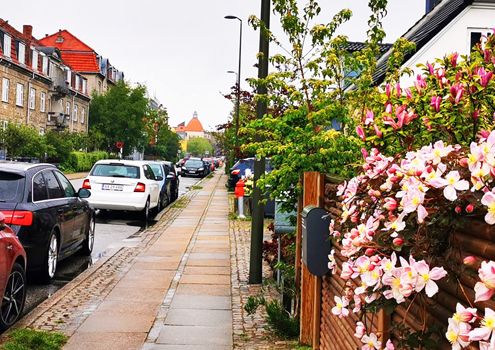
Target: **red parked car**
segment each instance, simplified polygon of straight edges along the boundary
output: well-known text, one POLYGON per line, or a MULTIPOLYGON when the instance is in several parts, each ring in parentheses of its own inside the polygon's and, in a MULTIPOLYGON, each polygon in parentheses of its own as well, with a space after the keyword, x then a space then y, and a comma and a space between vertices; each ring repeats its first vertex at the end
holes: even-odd
POLYGON ((2 296, 2 300, 0 308, 0 331, 7 329, 17 321, 22 314, 25 302, 26 294, 26 254, 23 247, 12 229, 5 224, 5 218, 4 214, 0 212, 0 291, 2 296))

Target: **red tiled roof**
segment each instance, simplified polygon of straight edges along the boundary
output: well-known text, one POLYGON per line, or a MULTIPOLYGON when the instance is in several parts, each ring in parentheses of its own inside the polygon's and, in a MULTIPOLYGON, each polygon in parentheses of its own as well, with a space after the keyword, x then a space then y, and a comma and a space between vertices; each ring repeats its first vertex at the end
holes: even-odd
POLYGON ((42 44, 46 46, 55 47, 62 51, 78 51, 95 52, 94 50, 79 39, 68 31, 66 30, 62 30, 51 35, 45 37, 39 40, 42 44), (64 40, 58 40, 59 38, 64 40))
POLYGON ((78 52, 62 51, 61 53, 64 63, 68 65, 72 69, 78 72, 86 72, 97 73, 100 71, 96 56, 94 53, 86 52, 78 52))
POLYGON ((203 127, 201 123, 197 117, 193 117, 189 123, 187 125, 184 130, 186 131, 195 132, 202 132, 204 131, 203 127))

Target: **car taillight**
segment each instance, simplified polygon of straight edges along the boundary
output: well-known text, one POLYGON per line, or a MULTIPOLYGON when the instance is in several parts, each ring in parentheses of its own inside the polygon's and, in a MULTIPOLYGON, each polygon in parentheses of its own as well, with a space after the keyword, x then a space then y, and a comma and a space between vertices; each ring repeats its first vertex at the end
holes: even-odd
POLYGON ((145 184, 138 182, 134 191, 135 192, 145 192, 146 188, 145 184))
POLYGON ((83 182, 82 187, 84 189, 91 189, 90 181, 89 179, 85 179, 83 182))
POLYGON ((12 225, 24 226, 28 226, 32 225, 33 219, 33 213, 29 211, 21 211, 15 210, 17 211, 3 211, 3 212, 5 216, 5 224, 12 225))
POLYGON ((239 175, 240 174, 240 170, 238 169, 236 169, 232 171, 231 174, 234 175, 239 175))

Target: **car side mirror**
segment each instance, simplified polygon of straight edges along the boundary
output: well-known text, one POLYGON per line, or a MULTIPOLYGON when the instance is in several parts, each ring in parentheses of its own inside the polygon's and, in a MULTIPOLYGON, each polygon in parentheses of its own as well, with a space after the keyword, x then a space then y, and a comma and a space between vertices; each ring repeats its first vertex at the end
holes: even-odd
POLYGON ((91 192, 88 189, 80 188, 78 192, 78 197, 82 199, 89 198, 91 196, 91 192))
POLYGON ((163 177, 161 176, 157 176, 155 177, 156 181, 162 181, 163 179, 163 177))
POLYGON ((172 174, 168 174, 166 178, 169 179, 173 179, 176 177, 172 174))

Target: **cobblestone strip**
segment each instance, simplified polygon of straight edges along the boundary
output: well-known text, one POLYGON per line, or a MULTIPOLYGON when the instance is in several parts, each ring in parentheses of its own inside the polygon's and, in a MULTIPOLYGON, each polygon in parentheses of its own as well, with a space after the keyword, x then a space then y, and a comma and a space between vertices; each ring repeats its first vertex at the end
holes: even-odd
POLYGON ((220 175, 217 180, 208 200, 207 204, 195 229, 186 250, 181 259, 179 266, 166 295, 160 307, 156 318, 144 344, 154 344, 155 343, 163 326, 179 283, 183 273, 190 254, 197 240, 198 233, 201 226, 204 221, 205 214, 209 208, 214 195, 216 191, 216 187, 218 183, 224 176, 220 175))
POLYGON ((99 305, 131 267, 134 258, 159 238, 162 233, 182 211, 187 204, 199 191, 190 191, 180 198, 178 206, 171 205, 157 223, 144 231, 138 238, 137 246, 120 248, 115 254, 101 259, 94 265, 58 291, 53 296, 42 303, 17 323, 14 328, 28 327, 37 329, 61 331, 70 336, 99 305))
MULTIPOLYGON (((264 308, 260 307, 254 314, 248 315, 244 308, 249 297, 258 295, 261 291, 262 286, 248 284, 249 272, 250 240, 250 228, 251 222, 247 221, 234 220, 230 220, 231 262, 232 302, 233 316, 233 349, 252 350, 260 350, 264 349, 277 350, 293 349, 295 343, 279 339, 268 329, 268 325, 265 319, 266 315, 264 308)), ((273 288, 268 289, 268 296, 264 288, 264 295, 267 299, 279 297, 277 291, 273 288)), ((263 280, 271 277, 271 271, 267 263, 263 262, 263 280)))

